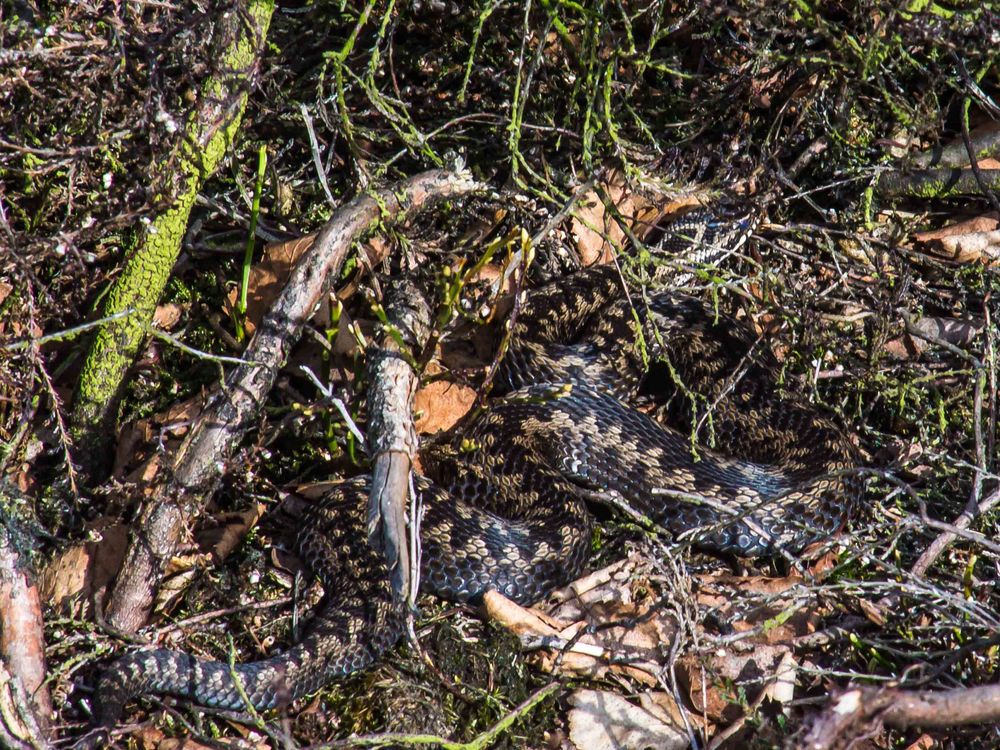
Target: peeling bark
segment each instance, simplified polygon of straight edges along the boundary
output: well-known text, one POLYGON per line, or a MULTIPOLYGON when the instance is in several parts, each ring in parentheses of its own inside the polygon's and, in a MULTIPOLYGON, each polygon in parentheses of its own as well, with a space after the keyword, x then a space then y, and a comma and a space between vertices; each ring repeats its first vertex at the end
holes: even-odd
POLYGON ((389 567, 393 589, 398 596, 414 598, 416 586, 413 577, 419 570, 412 545, 407 541, 406 510, 412 462, 418 447, 412 417, 413 399, 419 385, 419 375, 412 366, 429 337, 431 313, 428 304, 414 284, 406 279, 396 279, 387 292, 385 306, 387 325, 381 326, 379 346, 370 356, 367 367, 369 382, 368 406, 369 412, 368 434, 369 452, 374 461, 368 513, 368 531, 370 543, 385 553, 389 567))
POLYGON ((826 709, 814 719, 808 732, 796 746, 802 750, 830 750, 853 747, 856 740, 864 736, 870 736, 882 726, 904 729, 912 727, 937 728, 1000 722, 1000 685, 986 685, 981 687, 917 691, 875 687, 857 687, 842 691, 832 698, 826 709))
POLYGON ((0 746, 37 748, 48 747, 47 737, 52 709, 51 701, 45 681, 46 673, 44 629, 40 598, 25 556, 26 545, 32 545, 31 534, 12 516, 8 494, 0 488, 0 611, 0 746))

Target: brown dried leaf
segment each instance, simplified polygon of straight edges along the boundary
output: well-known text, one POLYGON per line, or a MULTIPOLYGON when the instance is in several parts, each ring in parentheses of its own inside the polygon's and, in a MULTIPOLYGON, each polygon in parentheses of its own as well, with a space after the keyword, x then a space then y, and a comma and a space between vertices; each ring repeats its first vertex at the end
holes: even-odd
POLYGON ((155 310, 153 322, 156 327, 165 331, 170 331, 175 327, 180 320, 184 310, 184 306, 174 303, 164 303, 157 306, 155 310))
POLYGON ((242 512, 225 513, 216 518, 217 526, 200 530, 197 536, 197 543, 201 549, 209 550, 216 564, 224 560, 263 516, 267 509, 266 505, 262 503, 257 503, 242 512))
POLYGON ((419 415, 413 424, 418 434, 430 434, 449 429, 463 417, 475 403, 477 392, 470 387, 445 381, 435 381, 419 389, 415 395, 413 406, 414 412, 419 415))
POLYGON ((939 257, 962 263, 981 262, 992 265, 1000 262, 1000 222, 994 212, 932 231, 914 234, 914 237, 920 248, 939 257))
POLYGON ((1000 228, 997 216, 991 212, 984 215, 946 226, 937 230, 917 233, 913 236, 920 242, 929 242, 943 238, 990 231, 1000 228))
MULTIPOLYGON (((539 665, 544 671, 553 672, 557 670, 564 673, 595 678, 603 677, 608 671, 607 661, 610 655, 605 649, 595 644, 589 635, 574 642, 572 646, 568 645, 577 635, 584 622, 570 623, 557 620, 537 610, 524 608, 496 592, 490 591, 484 597, 484 603, 489 617, 510 630, 529 646, 536 646, 541 642, 551 644, 555 650, 542 652, 539 665)), ((647 673, 643 673, 646 677, 645 682, 652 684, 647 673)), ((650 669, 657 670, 656 665, 651 665, 650 669)))
POLYGON ((181 738, 172 738, 164 737, 154 745, 155 750, 215 750, 215 746, 203 744, 189 737, 181 738))
MULTIPOLYGON (((144 726, 131 733, 131 736, 142 750, 215 750, 220 745, 207 745, 189 737, 179 738, 168 737, 162 732, 154 727, 144 726)), ((234 727, 243 737, 239 747, 255 750, 266 750, 271 747, 270 743, 261 739, 258 732, 249 732, 245 728, 234 723, 230 722, 230 726, 234 727)))
MULTIPOLYGON (((920 319, 915 325, 917 330, 933 339, 939 339, 960 347, 968 346, 983 329, 985 325, 984 321, 976 319, 959 319, 927 316, 920 319)), ((907 333, 902 336, 887 342, 884 346, 885 351, 897 359, 910 359, 918 356, 934 345, 932 341, 907 333)))
POLYGON ((789 647, 757 644, 748 652, 718 651, 707 657, 682 657, 677 664, 678 679, 687 689, 687 696, 696 711, 719 723, 731 723, 744 715, 745 705, 776 695, 785 697, 794 692, 795 663, 789 647))
POLYGON ((904 334, 903 336, 887 341, 884 345, 884 350, 893 358, 899 360, 906 360, 918 357, 926 348, 927 344, 921 340, 904 334))
POLYGON ((98 541, 91 541, 68 548, 46 566, 40 578, 39 589, 43 598, 63 614, 78 615, 84 614, 93 598, 109 584, 117 573, 124 559, 128 541, 128 528, 122 524, 113 524, 99 530, 95 529, 92 534, 100 537, 98 541))
MULTIPOLYGON (((248 334, 252 334, 263 315, 280 292, 291 273, 298 258, 312 246, 316 234, 312 233, 302 237, 279 243, 273 243, 265 247, 262 261, 250 269, 247 291, 247 312, 246 329, 248 334)), ((234 287, 229 293, 224 307, 226 314, 231 316, 235 309, 240 289, 234 287)))
POLYGON ((858 598, 857 603, 866 618, 879 627, 884 627, 888 619, 889 612, 887 612, 886 607, 875 602, 858 598))
MULTIPOLYGON (((672 694, 662 691, 648 691, 638 695, 640 704, 643 708, 659 718, 665 723, 678 727, 684 727, 686 710, 681 708, 672 694)), ((704 722, 698 724, 711 736, 711 727, 704 722)))
POLYGON ((535 609, 522 607, 498 592, 491 590, 484 595, 484 604, 488 617, 507 628, 517 636, 548 636, 555 637, 571 625, 555 619, 535 609))
POLYGON ((931 735, 923 734, 909 745, 905 750, 931 750, 938 745, 936 741, 931 735))
POLYGON ((699 586, 696 592, 696 600, 700 606, 712 607, 717 618, 729 622, 736 632, 760 631, 743 643, 756 644, 781 645, 790 643, 797 637, 815 632, 821 623, 824 612, 818 607, 805 607, 797 605, 794 596, 782 597, 778 596, 803 583, 803 578, 794 575, 782 578, 771 578, 756 576, 738 577, 728 573, 711 573, 697 576, 699 586), (753 594, 763 601, 756 607, 747 606, 753 594))
MULTIPOLYGON (((658 219, 683 212, 699 204, 694 195, 672 199, 663 191, 647 186, 647 194, 638 193, 621 173, 616 171, 610 174, 600 189, 616 208, 621 219, 633 234, 641 238, 648 234, 658 219)), ((626 234, 613 214, 607 210, 596 189, 583 196, 572 216, 570 227, 578 254, 584 266, 609 262, 615 250, 625 244, 626 234)))
POLYGON ((205 554, 192 554, 172 557, 165 567, 165 574, 160 586, 156 592, 153 608, 155 612, 168 612, 180 601, 200 570, 210 567, 211 563, 210 555, 205 554))
POLYGON ((123 430, 117 445, 112 476, 122 478, 145 487, 149 485, 159 468, 159 459, 162 454, 171 454, 174 447, 187 432, 194 419, 203 409, 205 401, 204 393, 173 404, 164 411, 126 426, 123 430), (143 447, 163 443, 164 451, 157 451, 147 459, 143 458, 143 447))
POLYGON ((671 641, 676 631, 675 622, 669 614, 658 609, 651 613, 648 604, 636 602, 631 591, 633 584, 640 585, 644 575, 637 570, 642 562, 640 556, 633 556, 583 578, 549 598, 557 604, 547 615, 535 610, 526 610, 496 594, 488 595, 487 610, 496 620, 510 629, 530 646, 551 645, 553 650, 541 653, 541 668, 600 678, 609 672, 624 674, 645 684, 654 685, 663 666, 662 644, 671 641), (578 638, 581 629, 600 625, 578 638))
POLYGON ((697 593, 697 600, 700 605, 719 607, 732 602, 734 597, 740 594, 758 594, 771 595, 780 594, 803 583, 804 579, 798 575, 777 578, 762 576, 735 576, 730 573, 718 572, 699 575, 697 579, 701 585, 697 593))
MULTIPOLYGON (((326 480, 328 481, 312 482, 305 484, 294 486, 294 494, 288 496, 285 500, 286 503, 291 503, 294 509, 299 504, 296 498, 297 495, 308 500, 316 500, 321 498, 334 487, 341 482, 334 480, 326 480)), ((305 506, 303 504, 298 510, 304 510, 305 506)))

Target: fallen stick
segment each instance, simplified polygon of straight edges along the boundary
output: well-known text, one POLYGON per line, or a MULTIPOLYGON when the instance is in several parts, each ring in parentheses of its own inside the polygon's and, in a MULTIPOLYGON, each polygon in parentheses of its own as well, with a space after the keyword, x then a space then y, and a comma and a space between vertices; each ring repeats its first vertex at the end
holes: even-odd
MULTIPOLYGON (((877 192, 886 197, 906 197, 922 199, 938 199, 961 195, 981 195, 983 187, 971 169, 949 168, 916 170, 908 172, 895 170, 884 172, 879 179, 876 186, 877 192)), ((1000 170, 994 169, 981 170, 983 185, 993 190, 1000 188, 1000 170)))
POLYGON ((1000 684, 936 691, 914 691, 880 687, 853 687, 834 696, 824 711, 814 719, 809 730, 796 747, 802 750, 829 750, 851 746, 852 740, 876 733, 881 725, 905 730, 910 727, 937 728, 991 723, 1000 721, 1000 684))
POLYGON ((27 551, 37 543, 26 523, 15 517, 15 501, 4 485, 0 487, 0 746, 13 748, 17 750, 47 748, 52 708, 46 677, 45 648, 41 602, 37 588, 34 584, 27 551))
POLYGON ((387 291, 384 304, 384 321, 380 327, 378 344, 367 359, 369 418, 367 436, 369 455, 373 458, 372 484, 368 510, 368 534, 370 544, 385 553, 394 592, 412 604, 416 597, 417 582, 415 578, 419 571, 418 518, 411 512, 410 527, 413 532, 408 542, 406 518, 412 466, 418 445, 412 417, 413 399, 419 385, 419 374, 412 365, 429 338, 431 327, 431 312, 419 289, 408 279, 394 279, 387 291))
POLYGON ((80 375, 72 419, 75 449, 85 476, 94 481, 107 468, 117 415, 128 372, 144 340, 180 252, 192 206, 203 184, 215 171, 238 132, 251 84, 256 76, 262 53, 267 49, 267 34, 274 5, 271 0, 250 0, 243 9, 218 14, 219 39, 227 40, 216 69, 204 83, 198 105, 193 109, 170 154, 156 156, 164 163, 149 191, 162 197, 163 207, 148 217, 150 223, 137 228, 139 237, 122 270, 107 291, 103 315, 106 319, 94 339, 80 375))
POLYGON ((382 222, 401 222, 434 203, 467 195, 481 188, 468 174, 434 169, 372 194, 361 195, 337 210, 318 234, 313 246, 300 258, 287 284, 260 325, 243 356, 243 363, 228 373, 225 386, 199 416, 175 456, 171 468, 142 505, 132 531, 125 561, 116 581, 106 611, 106 622, 123 632, 134 632, 146 622, 165 564, 178 548, 181 537, 218 485, 247 429, 254 423, 279 370, 299 336, 303 324, 323 296, 327 276, 338 273, 354 241, 376 228, 382 222))

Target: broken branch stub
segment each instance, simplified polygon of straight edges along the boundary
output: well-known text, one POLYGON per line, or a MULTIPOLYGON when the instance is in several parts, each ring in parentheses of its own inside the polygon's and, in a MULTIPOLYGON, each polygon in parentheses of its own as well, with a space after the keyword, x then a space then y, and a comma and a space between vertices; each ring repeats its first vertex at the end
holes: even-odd
MULTIPOLYGON (((419 569, 413 556, 415 546, 407 541, 406 509, 413 459, 418 448, 412 417, 413 399, 419 385, 419 374, 414 367, 415 358, 429 339, 431 328, 431 314, 429 306, 417 286, 410 279, 396 279, 390 284, 385 296, 384 319, 379 331, 379 343, 368 359, 367 372, 369 382, 368 403, 369 416, 368 431, 369 454, 373 457, 372 485, 368 508, 368 535, 370 544, 385 553, 394 593, 401 599, 415 593, 414 571, 419 569)), ((419 519, 410 518, 415 527, 419 519)))

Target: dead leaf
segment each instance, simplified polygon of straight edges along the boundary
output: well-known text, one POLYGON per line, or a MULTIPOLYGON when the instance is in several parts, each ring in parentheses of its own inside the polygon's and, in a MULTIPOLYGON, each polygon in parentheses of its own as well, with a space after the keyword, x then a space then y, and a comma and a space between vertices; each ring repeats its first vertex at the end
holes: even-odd
POLYGON ((153 607, 155 612, 169 612, 181 601, 188 588, 201 570, 210 567, 211 561, 210 556, 206 554, 188 554, 190 555, 175 556, 168 561, 160 587, 157 589, 153 607))
POLYGON ((840 556, 835 550, 830 549, 823 553, 817 558, 811 561, 808 569, 811 576, 817 580, 821 580, 839 566, 840 556))
POLYGON ((798 665, 790 649, 784 653, 774 673, 772 681, 766 686, 762 698, 772 700, 784 707, 794 699, 795 685, 795 680, 798 669, 798 665))
POLYGON ((568 645, 579 632, 579 625, 557 621, 534 609, 524 608, 495 591, 489 591, 484 596, 484 604, 489 618, 514 633, 525 643, 531 646, 542 644, 550 645, 555 651, 544 656, 541 666, 544 671, 553 672, 558 668, 561 672, 590 677, 601 677, 606 671, 606 652, 598 646, 580 641, 568 645))
POLYGON ((700 574, 697 578, 704 588, 699 591, 698 603, 708 603, 719 604, 719 599, 710 598, 711 586, 717 593, 721 592, 723 600, 732 600, 735 593, 773 595, 780 594, 802 584, 805 580, 799 575, 791 575, 783 577, 751 576, 737 576, 726 572, 700 574))
POLYGON ((905 750, 931 750, 938 744, 933 737, 927 734, 923 734, 909 745, 905 750))
POLYGON ((885 627, 889 614, 884 606, 868 600, 859 598, 856 600, 865 617, 878 627, 885 627))
POLYGON ((790 646, 784 645, 754 644, 751 650, 743 653, 721 650, 706 657, 683 657, 676 662, 678 679, 687 689, 687 698, 696 711, 719 723, 731 723, 744 715, 746 706, 773 695, 775 691, 783 696, 794 692, 795 661, 793 657, 789 668, 788 657, 792 657, 790 646), (774 682, 782 682, 781 686, 773 687, 774 682))
MULTIPOLYGON (((960 347, 968 346, 983 329, 985 325, 984 321, 976 319, 960 319, 925 316, 915 323, 917 330, 932 339, 938 339, 960 347)), ((885 351, 897 359, 913 359, 936 344, 922 337, 906 333, 902 336, 888 341, 884 346, 885 351)))
POLYGON ((306 506, 300 502, 296 496, 312 501, 318 500, 322 498, 332 489, 342 482, 335 480, 324 480, 326 481, 313 482, 297 485, 293 488, 295 494, 291 494, 284 500, 293 506, 293 510, 304 511, 306 506))
POLYGON ((583 750, 644 750, 648 748, 662 748, 666 750, 688 748, 689 740, 683 728, 666 722, 646 709, 636 706, 614 693, 591 690, 579 690, 570 695, 569 702, 573 707, 569 713, 569 737, 574 746, 583 750))
POLYGON ((434 381, 419 389, 414 397, 413 408, 415 413, 419 415, 415 420, 414 427, 419 434, 430 434, 449 429, 465 415, 476 401, 476 390, 470 387, 445 381, 434 381))
MULTIPOLYGON (((615 171, 609 175, 600 189, 614 206, 619 217, 632 234, 641 238, 645 237, 659 220, 683 213, 700 204, 695 196, 671 198, 658 186, 644 185, 645 191, 640 193, 634 185, 628 182, 620 172, 615 171)), ((584 194, 572 215, 570 230, 578 254, 584 266, 609 262, 615 250, 625 244, 627 236, 617 218, 607 209, 596 189, 584 194)))
POLYGON ((484 605, 489 618, 504 626, 516 635, 540 636, 549 636, 556 637, 570 625, 550 617, 544 613, 532 608, 525 608, 492 589, 484 594, 484 605))
POLYGON ((210 528, 202 529, 197 535, 197 543, 203 549, 209 549, 216 564, 222 562, 256 524, 268 509, 264 503, 256 503, 245 511, 222 514, 215 519, 218 525, 210 528))
POLYGON ((165 303, 157 306, 154 315, 153 323, 158 328, 165 331, 170 331, 175 327, 180 320, 185 308, 177 303, 165 303))
MULTIPOLYGON (((665 723, 678 727, 685 727, 685 710, 680 707, 672 694, 662 691, 649 691, 638 694, 641 707, 648 711, 665 723)), ((710 735, 712 729, 703 721, 699 721, 699 726, 710 735)))
MULTIPOLYGON (((283 242, 270 244, 265 247, 263 260, 251 268, 247 288, 247 301, 246 328, 248 335, 253 333, 267 309, 278 295, 289 277, 297 260, 312 246, 317 233, 312 233, 305 236, 283 242)), ((224 307, 226 314, 232 316, 240 290, 235 286, 229 293, 224 307)))
POLYGON ((602 648, 605 660, 609 656, 628 656, 627 663, 611 665, 610 671, 625 674, 648 685, 656 684, 657 668, 663 666, 663 645, 672 642, 676 634, 676 622, 671 613, 659 607, 653 607, 645 584, 648 562, 640 555, 636 554, 580 579, 549 599, 555 604, 548 613, 562 622, 576 622, 592 630, 580 641, 602 648), (640 598, 635 595, 636 588, 644 592, 640 598))
POLYGON ((920 242, 929 242, 943 238, 973 233, 992 231, 1000 228, 997 215, 993 213, 989 213, 947 226, 937 230, 917 233, 914 235, 916 240, 920 242))
POLYGON ((638 567, 645 562, 637 554, 586 577, 553 595, 549 601, 556 604, 547 614, 536 609, 525 609, 496 593, 487 594, 484 600, 490 616, 516 634, 530 647, 547 649, 539 653, 542 670, 600 677, 610 672, 626 675, 644 684, 655 685, 663 664, 663 644, 672 641, 676 629, 674 620, 668 612, 659 609, 650 613, 650 602, 637 603, 631 591, 633 585, 640 585, 643 577, 638 567), (585 627, 589 632, 578 637, 585 627))
MULTIPOLYGON (((207 745, 189 737, 179 738, 168 737, 161 731, 151 726, 144 726, 139 728, 130 735, 142 750, 214 750, 220 745, 207 745)), ((271 747, 270 743, 262 739, 259 732, 249 733, 244 729, 230 722, 231 726, 237 727, 243 737, 240 747, 255 750, 266 750, 271 747)))
POLYGON ((116 450, 112 475, 143 487, 149 487, 159 467, 160 456, 172 453, 172 449, 187 432, 196 417, 204 407, 205 395, 201 393, 170 405, 167 409, 146 419, 139 420, 123 428, 116 450), (144 449, 154 445, 158 448, 147 459, 144 449))
POLYGON ((164 738, 155 745, 156 750, 215 750, 214 746, 201 743, 189 737, 184 738, 164 738))
POLYGON ((128 528, 122 524, 112 524, 104 527, 96 527, 90 531, 98 540, 72 546, 50 562, 43 571, 39 583, 40 592, 45 601, 62 613, 79 615, 86 614, 89 604, 116 576, 124 559, 128 540, 128 528))
POLYGON ((931 254, 961 263, 981 262, 994 265, 1000 262, 1000 223, 995 213, 990 213, 932 231, 918 233, 914 235, 919 248, 931 254))

